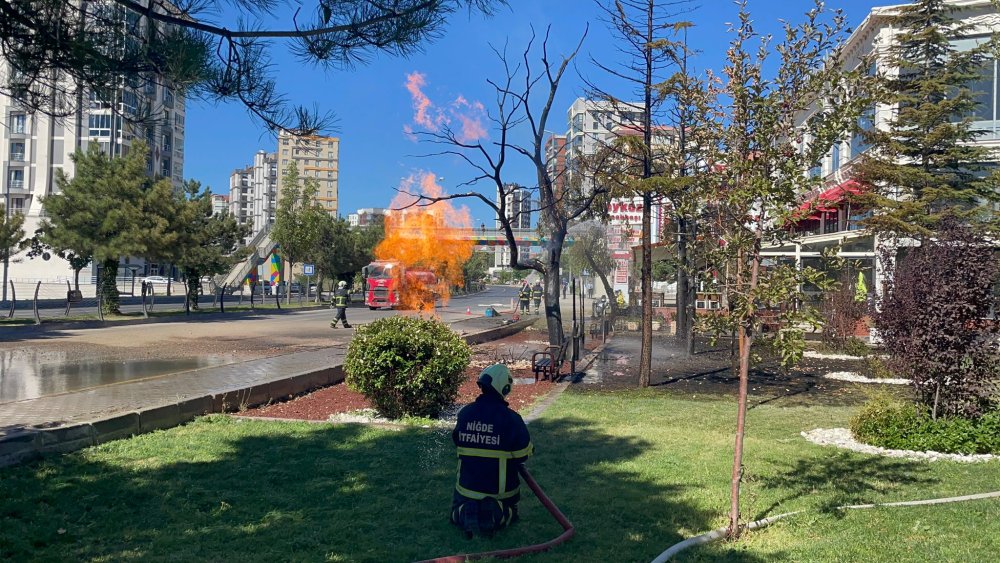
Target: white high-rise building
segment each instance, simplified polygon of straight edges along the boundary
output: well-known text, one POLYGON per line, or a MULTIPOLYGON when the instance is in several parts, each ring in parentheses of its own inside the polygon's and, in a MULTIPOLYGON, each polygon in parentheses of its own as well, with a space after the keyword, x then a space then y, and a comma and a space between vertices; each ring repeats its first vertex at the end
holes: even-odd
MULTIPOLYGON (((501 195, 504 197, 504 204, 506 215, 510 222, 511 228, 516 229, 530 230, 531 226, 532 200, 530 190, 516 184, 505 184, 502 195, 498 189, 497 198, 497 204, 499 207, 501 195)), ((499 216, 496 220, 496 228, 499 229, 502 227, 499 216)))
POLYGON ((278 180, 277 154, 260 150, 255 154, 253 164, 242 169, 235 170, 230 177, 229 212, 242 224, 251 225, 251 231, 244 242, 249 243, 264 227, 274 222, 277 198, 278 180))
MULTIPOLYGON (((77 149, 83 151, 92 143, 97 143, 107 155, 123 156, 137 140, 145 140, 150 149, 148 170, 151 175, 169 177, 178 189, 183 183, 185 104, 183 96, 164 84, 157 76, 126 81, 105 100, 95 92, 82 89, 79 99, 83 101, 74 108, 68 108, 70 115, 55 117, 30 111, 13 98, 0 94, 0 195, 8 213, 20 212, 25 215, 24 229, 30 237, 39 226, 44 213, 42 199, 57 192, 56 174, 59 169, 72 178, 75 169, 71 157, 77 149)), ((17 282, 54 282, 73 278, 73 272, 69 263, 54 255, 31 259, 22 252, 10 257, 7 278, 17 282)), ((7 61, 0 59, 0 80, 6 80, 12 71, 7 61)), ((88 268, 82 272, 81 280, 87 279, 93 272, 88 268)))

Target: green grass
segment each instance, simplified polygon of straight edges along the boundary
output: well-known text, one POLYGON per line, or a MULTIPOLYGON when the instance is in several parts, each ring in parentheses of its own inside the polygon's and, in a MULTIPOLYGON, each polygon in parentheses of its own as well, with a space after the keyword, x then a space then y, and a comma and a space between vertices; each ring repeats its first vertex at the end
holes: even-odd
MULTIPOLYGON (((528 492, 521 503, 522 521, 493 540, 465 540, 447 521, 455 463, 448 430, 407 427, 393 429, 252 421, 213 415, 186 426, 112 443, 29 465, 0 471, 0 559, 22 560, 147 561, 231 560, 236 561, 404 561, 539 542, 555 537, 561 530, 528 492)), ((682 561, 990 561, 1000 550, 1000 499, 944 506, 841 512, 830 508, 843 503, 905 500, 1000 490, 1000 464, 922 463, 857 455, 808 444, 798 434, 806 428, 844 426, 856 407, 779 407, 771 403, 749 411, 744 514, 751 519, 807 507, 814 510, 732 543, 710 544, 684 553, 682 561)), ((529 561, 648 561, 676 541, 725 524, 735 405, 729 400, 684 400, 657 392, 583 393, 566 392, 530 429, 538 452, 529 465, 537 480, 577 527, 577 537, 548 553, 534 556, 529 561)))

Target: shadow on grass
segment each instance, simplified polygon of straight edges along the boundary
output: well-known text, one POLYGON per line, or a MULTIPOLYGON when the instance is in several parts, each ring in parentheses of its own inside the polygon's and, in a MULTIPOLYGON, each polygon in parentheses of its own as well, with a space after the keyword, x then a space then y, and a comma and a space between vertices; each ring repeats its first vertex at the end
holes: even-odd
POLYGON ((762 485, 766 488, 790 491, 755 517, 757 519, 772 515, 773 510, 787 502, 809 496, 823 496, 822 500, 817 507, 820 511, 840 517, 844 515, 844 510, 836 510, 837 506, 876 502, 883 494, 905 485, 927 485, 937 483, 939 479, 926 475, 929 469, 925 463, 884 457, 862 456, 845 452, 838 452, 824 456, 799 459, 792 463, 782 464, 777 475, 761 477, 762 485))
MULTIPOLYGON (((419 429, 387 430, 351 425, 337 426, 256 422, 214 415, 187 426, 111 443, 78 453, 0 471, 0 560, 273 560, 408 561, 457 553, 511 547, 546 541, 562 531, 525 486, 521 506, 522 521, 493 540, 467 540, 446 521, 454 481, 455 459, 449 431, 419 429)), ((622 466, 651 446, 643 439, 608 435, 586 419, 539 420, 530 427, 539 452, 529 465, 540 484, 577 527, 576 538, 533 561, 647 561, 683 536, 677 530, 707 530, 714 516, 678 500, 682 485, 668 486, 622 466)))

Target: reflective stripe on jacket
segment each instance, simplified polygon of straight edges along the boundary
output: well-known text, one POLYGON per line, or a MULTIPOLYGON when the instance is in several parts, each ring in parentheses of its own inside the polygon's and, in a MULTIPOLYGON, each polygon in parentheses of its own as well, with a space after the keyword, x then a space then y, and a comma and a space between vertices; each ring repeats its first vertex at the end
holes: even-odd
POLYGON ((540 300, 543 294, 543 290, 541 286, 535 286, 532 290, 531 295, 532 293, 532 297, 536 300, 540 300))
POLYGON ((347 307, 349 299, 349 295, 346 288, 337 289, 334 295, 334 307, 343 308, 347 307))
POLYGON ((518 501, 520 482, 517 471, 517 465, 524 462, 534 451, 527 428, 520 415, 508 407, 506 402, 496 393, 491 391, 483 394, 460 411, 453 435, 459 459, 456 491, 465 498, 478 499, 489 497, 518 501))

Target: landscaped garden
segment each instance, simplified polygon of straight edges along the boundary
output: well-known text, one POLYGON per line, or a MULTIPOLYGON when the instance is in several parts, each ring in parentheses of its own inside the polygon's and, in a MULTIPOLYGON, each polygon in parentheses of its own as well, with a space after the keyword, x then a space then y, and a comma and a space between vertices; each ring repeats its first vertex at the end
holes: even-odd
MULTIPOLYGON (((444 555, 542 542, 562 531, 529 492, 521 503, 521 521, 492 540, 467 540, 446 520, 456 466, 449 430, 440 428, 334 425, 211 416, 182 427, 115 442, 30 465, 0 470, 0 558, 15 560, 250 560, 410 561, 444 555)), ((799 433, 818 427, 845 427, 858 405, 827 405, 798 396, 793 401, 765 403, 749 409, 743 511, 749 520, 800 509, 811 510, 730 543, 715 543, 685 552, 680 560, 799 561, 826 560, 990 560, 1000 549, 1000 500, 991 499, 939 506, 842 511, 831 508, 843 504, 924 499, 1000 490, 1000 463, 919 462, 862 455, 810 444, 799 433)), ((539 483, 576 526, 577 536, 548 553, 531 557, 536 561, 649 561, 674 542, 725 524, 735 409, 731 397, 707 393, 693 399, 666 386, 643 390, 594 390, 577 384, 561 395, 530 427, 537 452, 528 465, 539 483)))

